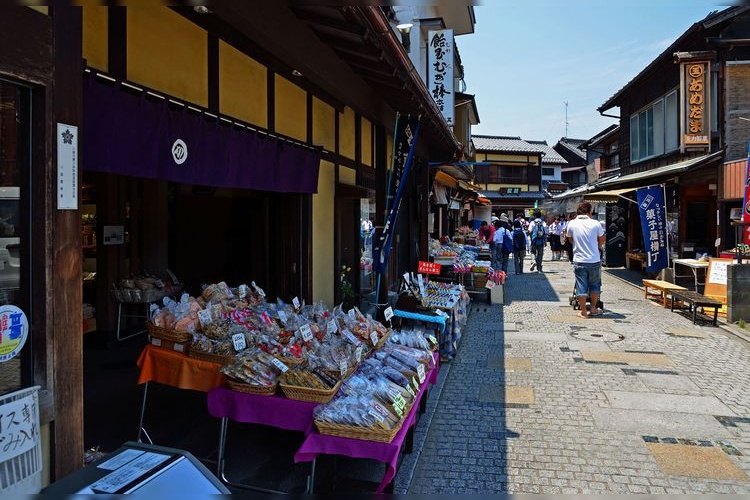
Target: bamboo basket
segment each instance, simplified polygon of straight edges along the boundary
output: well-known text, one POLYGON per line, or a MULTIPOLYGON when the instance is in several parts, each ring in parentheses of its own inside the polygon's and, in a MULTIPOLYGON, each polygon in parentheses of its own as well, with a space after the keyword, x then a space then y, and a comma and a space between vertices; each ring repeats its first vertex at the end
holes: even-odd
POLYGON ((235 356, 209 353, 192 349, 188 350, 188 356, 192 358, 200 360, 218 364, 223 366, 232 362, 235 358, 235 356))
POLYGON ((286 357, 279 355, 274 355, 274 357, 288 366, 294 366, 299 365, 306 361, 305 358, 286 357))
POLYGON ((316 419, 315 424, 320 434, 330 435, 355 439, 380 442, 390 443, 402 427, 404 420, 400 419, 397 425, 392 430, 386 430, 378 428, 355 426, 318 421, 316 419))
POLYGON ((276 392, 277 384, 275 384, 268 386, 258 386, 240 382, 227 378, 226 383, 231 390, 244 393, 260 395, 272 395, 276 392))
POLYGON ((153 322, 147 320, 146 324, 147 330, 150 336, 178 343, 188 342, 192 340, 192 335, 188 332, 178 332, 174 330, 156 326, 153 322))
POLYGON ((319 389, 307 387, 302 387, 284 384, 283 382, 279 382, 280 387, 285 396, 289 399, 319 403, 326 403, 330 401, 337 392, 341 384, 340 380, 332 389, 319 389))

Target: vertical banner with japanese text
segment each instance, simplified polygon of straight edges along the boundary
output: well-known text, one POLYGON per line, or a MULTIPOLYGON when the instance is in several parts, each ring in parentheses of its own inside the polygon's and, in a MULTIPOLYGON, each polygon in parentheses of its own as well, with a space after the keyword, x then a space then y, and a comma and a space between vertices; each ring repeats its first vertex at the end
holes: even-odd
POLYGON ((386 216, 384 227, 380 235, 375 242, 373 250, 373 269, 376 273, 383 274, 387 267, 390 252, 392 245, 392 238, 403 194, 411 167, 416 142, 419 129, 419 118, 415 116, 407 116, 399 115, 397 119, 396 128, 394 135, 394 153, 388 193, 393 197, 389 205, 389 210, 386 216))
POLYGON ((669 266, 668 258, 669 254, 666 221, 666 213, 664 189, 662 185, 638 188, 636 192, 641 222, 644 245, 644 251, 646 255, 645 270, 649 272, 656 272, 669 266))
POLYGON ((427 49, 428 59, 428 78, 427 87, 449 126, 454 126, 454 33, 451 29, 428 31, 428 45, 427 49))
POLYGON ((738 243, 743 243, 746 245, 750 245, 750 141, 748 144, 748 149, 746 165, 746 171, 744 181, 744 193, 742 209, 741 225, 742 235, 738 243))
POLYGON ((681 63, 682 81, 682 115, 683 119, 682 126, 683 131, 682 138, 683 147, 708 147, 710 143, 710 111, 709 107, 710 85, 710 61, 698 60, 692 60, 681 63))

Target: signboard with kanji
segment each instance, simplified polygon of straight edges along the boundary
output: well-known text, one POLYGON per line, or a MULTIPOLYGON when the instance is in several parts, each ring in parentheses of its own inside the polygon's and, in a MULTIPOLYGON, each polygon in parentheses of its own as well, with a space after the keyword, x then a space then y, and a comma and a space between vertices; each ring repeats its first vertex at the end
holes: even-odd
POLYGON ((441 265, 437 263, 424 261, 418 261, 418 273, 438 275, 441 273, 441 265))

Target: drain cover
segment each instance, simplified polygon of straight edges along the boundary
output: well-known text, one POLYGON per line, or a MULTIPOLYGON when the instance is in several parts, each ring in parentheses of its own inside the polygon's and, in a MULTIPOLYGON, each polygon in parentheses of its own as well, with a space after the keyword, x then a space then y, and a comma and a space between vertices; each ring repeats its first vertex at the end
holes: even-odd
POLYGON ((613 332, 603 331, 593 331, 587 330, 585 331, 579 331, 571 332, 571 336, 577 339, 582 340, 604 342, 614 342, 623 340, 625 336, 613 332))

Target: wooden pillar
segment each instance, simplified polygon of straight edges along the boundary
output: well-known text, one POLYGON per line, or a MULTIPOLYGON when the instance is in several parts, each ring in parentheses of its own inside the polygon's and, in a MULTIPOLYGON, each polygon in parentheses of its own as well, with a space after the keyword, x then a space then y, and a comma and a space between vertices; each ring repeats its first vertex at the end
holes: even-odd
POLYGON ((53 20, 54 60, 54 80, 50 103, 51 108, 47 142, 50 161, 48 165, 48 211, 53 229, 50 236, 52 259, 51 272, 45 293, 52 298, 48 313, 47 331, 53 340, 48 343, 48 369, 53 371, 55 410, 53 460, 53 481, 83 467, 83 403, 82 314, 82 256, 81 219, 79 210, 57 210, 56 187, 57 144, 56 123, 78 126, 79 175, 78 182, 80 187, 82 120, 82 13, 79 7, 50 7, 50 14, 53 20))

